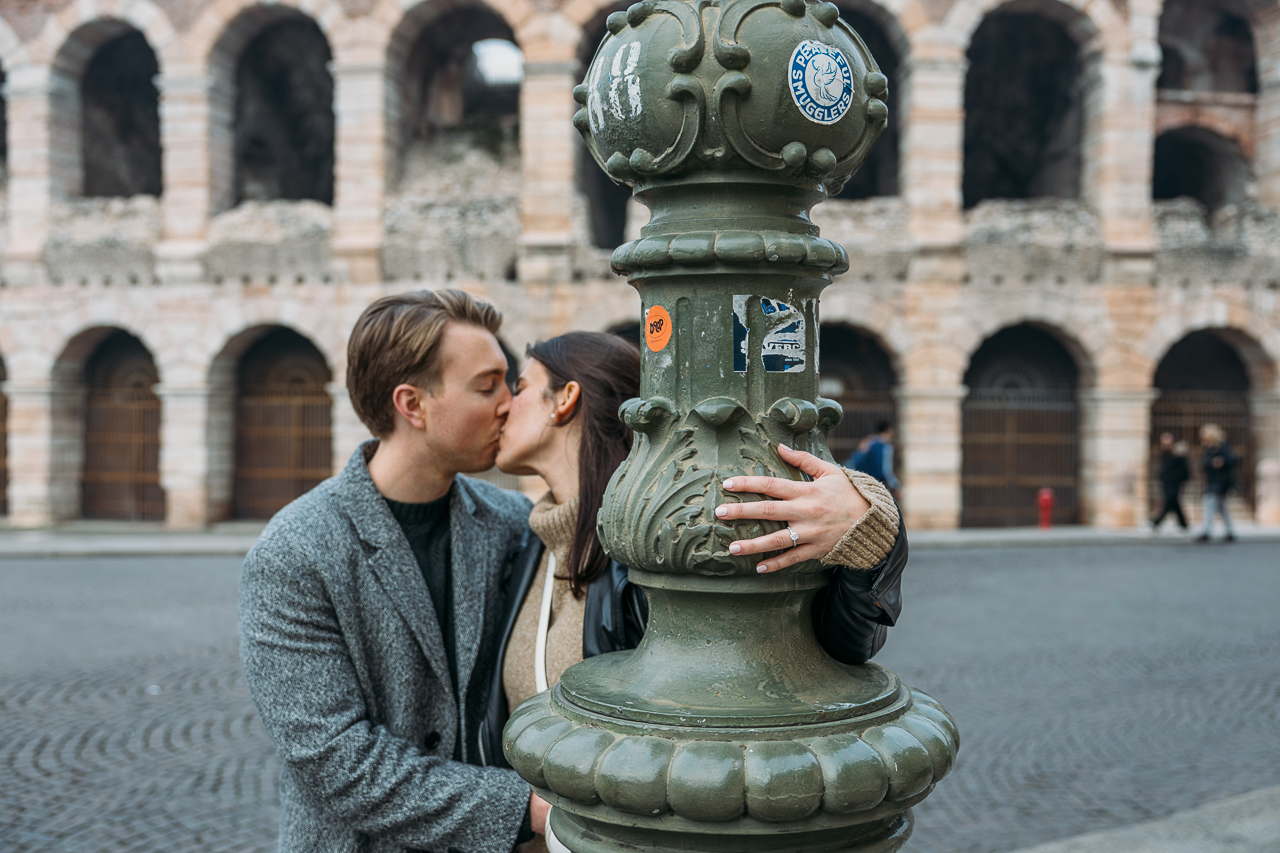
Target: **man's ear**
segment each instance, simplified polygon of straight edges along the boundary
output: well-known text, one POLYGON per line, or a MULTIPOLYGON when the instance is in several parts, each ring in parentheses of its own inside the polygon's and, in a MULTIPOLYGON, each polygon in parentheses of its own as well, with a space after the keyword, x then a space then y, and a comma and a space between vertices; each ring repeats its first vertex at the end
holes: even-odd
POLYGON ((417 430, 425 430, 426 426, 425 408, 424 403, 427 395, 423 389, 404 383, 395 387, 392 394, 392 400, 397 414, 406 420, 417 430))
POLYGON ((575 381, 569 381, 556 393, 557 401, 554 411, 554 420, 557 425, 566 423, 572 416, 580 400, 581 388, 579 383, 575 381))

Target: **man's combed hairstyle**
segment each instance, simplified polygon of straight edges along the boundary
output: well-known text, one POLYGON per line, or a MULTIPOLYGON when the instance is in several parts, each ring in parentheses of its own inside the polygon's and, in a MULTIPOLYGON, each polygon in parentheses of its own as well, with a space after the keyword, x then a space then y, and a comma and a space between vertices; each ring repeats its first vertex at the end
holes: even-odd
POLYGON ((501 325, 502 314, 491 304, 474 298, 461 290, 446 289, 435 291, 419 291, 388 296, 376 301, 366 308, 357 321, 348 341, 346 383, 352 404, 358 416, 373 435, 383 439, 394 431, 393 391, 399 384, 411 384, 434 394, 439 387, 443 357, 442 338, 449 322, 463 323, 483 328, 496 335, 501 325))

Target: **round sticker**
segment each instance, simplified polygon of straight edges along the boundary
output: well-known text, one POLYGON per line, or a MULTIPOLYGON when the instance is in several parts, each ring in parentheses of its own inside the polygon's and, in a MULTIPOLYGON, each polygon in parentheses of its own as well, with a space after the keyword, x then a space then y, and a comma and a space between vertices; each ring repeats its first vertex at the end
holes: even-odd
POLYGON ((653 306, 648 309, 645 318, 645 339, 650 351, 659 352, 667 345, 672 333, 672 322, 669 314, 666 309, 660 306, 653 306))
POLYGON ((805 117, 816 123, 827 125, 834 124, 844 117, 851 106, 854 90, 851 68, 844 54, 837 48, 812 40, 800 42, 793 52, 789 66, 789 87, 794 101, 805 117))

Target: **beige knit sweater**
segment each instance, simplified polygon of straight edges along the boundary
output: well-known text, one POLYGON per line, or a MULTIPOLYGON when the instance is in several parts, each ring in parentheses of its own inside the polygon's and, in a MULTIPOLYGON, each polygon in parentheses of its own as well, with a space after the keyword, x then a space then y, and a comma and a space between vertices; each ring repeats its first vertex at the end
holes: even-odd
POLYGON ((503 663, 503 682, 510 710, 537 692, 535 684, 535 647, 538 623, 548 563, 547 554, 554 553, 557 561, 557 578, 554 582, 550 624, 547 639, 546 666, 549 687, 559 682, 564 671, 582 659, 582 640, 585 593, 580 600, 573 597, 567 577, 568 553, 580 503, 576 497, 563 504, 556 504, 549 492, 534 506, 529 519, 530 527, 546 545, 547 549, 517 617, 503 663))

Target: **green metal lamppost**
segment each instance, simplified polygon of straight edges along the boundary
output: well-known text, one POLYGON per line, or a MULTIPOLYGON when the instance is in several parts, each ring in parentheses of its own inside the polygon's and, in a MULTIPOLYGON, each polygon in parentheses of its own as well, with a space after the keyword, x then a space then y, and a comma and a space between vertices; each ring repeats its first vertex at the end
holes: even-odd
POLYGON ((911 810, 951 768, 958 746, 957 728, 941 706, 876 664, 845 668, 828 657, 815 640, 807 613, 828 571, 816 561, 761 577, 751 557, 729 555, 730 542, 779 528, 755 522, 723 523, 713 516, 717 504, 742 497, 723 492, 721 481, 744 472, 800 478, 772 449, 781 442, 830 458, 825 434, 842 416, 838 404, 818 397, 819 291, 849 265, 844 248, 820 237, 807 212, 848 181, 886 124, 886 78, 832 3, 809 0, 644 0, 608 18, 608 33, 575 95, 582 107, 574 119, 598 162, 653 212, 641 238, 617 249, 611 266, 640 291, 644 308, 642 397, 625 405, 621 414, 636 433, 635 447, 610 484, 598 522, 602 544, 647 592, 652 613, 639 649, 590 659, 569 669, 557 687, 520 705, 505 729, 505 748, 512 765, 553 805, 552 830, 573 853, 631 850, 715 853, 897 850, 911 833, 911 810))

